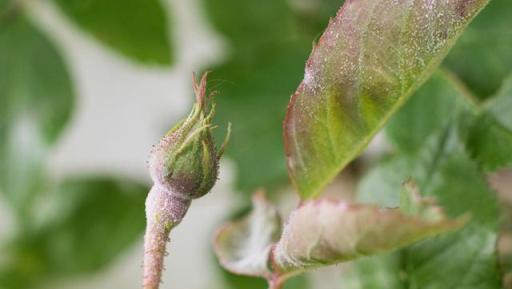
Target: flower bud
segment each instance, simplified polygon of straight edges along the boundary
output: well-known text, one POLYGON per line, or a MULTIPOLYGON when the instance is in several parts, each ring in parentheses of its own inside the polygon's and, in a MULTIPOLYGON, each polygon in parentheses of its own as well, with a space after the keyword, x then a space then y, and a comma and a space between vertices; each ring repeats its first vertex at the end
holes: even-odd
POLYGON ((205 98, 207 74, 204 74, 199 84, 194 81, 194 89, 196 96, 196 102, 190 115, 167 133, 151 153, 149 163, 151 176, 156 185, 160 185, 166 189, 187 199, 199 198, 209 192, 217 180, 219 160, 224 150, 224 145, 217 152, 212 135, 212 123, 215 107, 209 103, 211 97, 205 98))
POLYGON ((190 115, 169 131, 152 151, 150 156, 149 165, 150 173, 154 183, 146 199, 146 217, 147 221, 144 245, 144 289, 159 289, 166 247, 171 230, 181 222, 191 204, 191 200, 202 196, 209 192, 217 180, 219 159, 222 155, 229 136, 229 130, 225 141, 218 152, 215 147, 212 135, 212 120, 214 113, 214 105, 209 103, 211 97, 206 98, 206 82, 207 74, 204 74, 198 85, 194 75, 194 89, 196 96, 196 102, 190 115))

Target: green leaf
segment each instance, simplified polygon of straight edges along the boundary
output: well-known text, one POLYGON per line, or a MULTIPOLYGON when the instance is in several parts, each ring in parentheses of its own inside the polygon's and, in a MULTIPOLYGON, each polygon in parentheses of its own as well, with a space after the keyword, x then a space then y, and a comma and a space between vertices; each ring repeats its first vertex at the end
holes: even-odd
POLYGON ((144 200, 148 187, 125 179, 101 178, 92 177, 67 180, 54 191, 45 196, 45 201, 38 222, 38 226, 28 234, 21 235, 5 249, 7 253, 0 269, 0 283, 17 282, 38 283, 44 280, 45 276, 50 276, 64 278, 75 274, 95 271, 110 263, 122 252, 140 238, 145 225, 144 212, 144 200))
POLYGON ((10 0, 0 0, 0 20, 4 14, 5 13, 7 8, 8 8, 10 4, 10 0))
POLYGON ((447 150, 443 157, 446 161, 437 168, 437 176, 432 176, 432 183, 423 185, 431 187, 432 195, 436 196, 446 209, 448 214, 455 215, 461 212, 470 212, 473 220, 464 230, 441 237, 435 240, 429 240, 411 248, 407 252, 406 270, 409 276, 409 282, 420 288, 454 288, 459 289, 482 288, 501 288, 500 275, 497 265, 496 246, 498 211, 495 193, 488 186, 485 179, 478 170, 476 166, 464 153, 447 150), (446 254, 447 250, 451 253, 446 254))
POLYGON ((287 1, 279 0, 263 0, 255 2, 249 1, 244 2, 235 0, 205 0, 203 2, 209 17, 216 29, 230 39, 239 48, 254 47, 255 44, 270 43, 282 38, 283 35, 288 35, 292 32, 293 26, 293 15, 289 9, 287 1))
POLYGON ((373 203, 380 202, 375 199, 371 200, 370 190, 389 196, 379 196, 379 199, 385 199, 388 206, 398 202, 398 198, 391 196, 392 191, 398 189, 406 178, 412 178, 418 182, 423 192, 436 198, 449 216, 457 216, 465 212, 471 215, 471 222, 461 230, 419 243, 397 253, 401 263, 396 272, 389 272, 394 276, 399 273, 404 276, 403 284, 410 288, 419 288, 494 289, 501 288, 495 249, 498 212, 495 193, 488 187, 485 179, 476 166, 465 153, 457 135, 449 125, 434 135, 423 145, 423 149, 413 156, 403 155, 386 161, 375 168, 364 178, 360 187, 363 200, 373 203))
POLYGON ((390 140, 401 153, 413 153, 421 150, 423 145, 430 135, 437 131, 437 129, 447 123, 452 119, 454 110, 456 110, 458 98, 464 97, 461 91, 457 89, 449 79, 446 73, 441 72, 437 72, 418 90, 390 120, 386 127, 385 132, 390 140))
POLYGON ((512 18, 508 16, 512 15, 512 2, 508 0, 492 0, 489 4, 469 27, 455 46, 444 63, 461 78, 469 88, 473 91, 481 98, 486 98, 496 93, 501 86, 503 81, 512 71, 512 18))
MULTIPOLYGON (((292 41, 260 50, 255 56, 259 58, 253 61, 237 56, 227 63, 212 70, 210 83, 215 85, 215 80, 223 81, 218 84, 220 95, 216 98, 217 104, 217 116, 215 122, 221 124, 233 123, 233 131, 226 154, 235 161, 237 174, 237 188, 249 194, 263 186, 268 189, 272 189, 286 182, 287 176, 282 139, 281 124, 285 114, 286 104, 289 99, 289 93, 300 80, 303 60, 307 57, 308 49, 299 41, 292 41)), ((219 129, 216 139, 222 139, 220 133, 225 129, 219 129)))
POLYGON ((512 75, 504 83, 504 85, 496 97, 492 99, 478 117, 474 118, 471 124, 467 135, 466 146, 472 157, 478 161, 484 168, 492 171, 504 167, 508 167, 512 166, 512 93, 512 75))
POLYGON ((347 2, 325 31, 307 62, 304 80, 291 100, 284 126, 286 151, 291 179, 304 199, 318 195, 321 191, 343 167, 363 150, 373 136, 408 97, 415 90, 426 80, 441 61, 469 22, 487 4, 486 0, 431 1, 427 0, 398 2, 391 0, 363 0, 347 2))
POLYGON ((218 89, 221 95, 218 99, 217 123, 233 122, 233 132, 230 144, 226 153, 235 162, 237 174, 236 182, 237 188, 249 196, 258 188, 264 187, 271 192, 288 181, 282 139, 282 122, 290 95, 302 77, 304 62, 311 48, 311 43, 340 4, 339 0, 310 1, 307 9, 301 8, 305 1, 265 0, 252 3, 229 0, 204 0, 205 10, 215 28, 225 36, 232 45, 229 59, 221 65, 207 68, 212 71, 211 83, 218 79, 218 89))
POLYGON ((342 288, 345 289, 406 289, 407 287, 403 284, 404 279, 403 272, 401 272, 401 261, 400 254, 394 253, 389 253, 381 255, 369 257, 354 261, 343 271, 342 288))
POLYGON ((31 201, 38 191, 43 180, 43 164, 48 149, 57 139, 68 120, 71 114, 74 95, 70 76, 63 60, 54 46, 46 37, 24 18, 18 16, 5 23, 0 29, 0 66, 3 70, 0 74, 0 190, 21 215, 31 205, 31 201))
POLYGON ((170 35, 168 28, 169 24, 166 13, 160 1, 155 0, 55 0, 63 12, 76 24, 82 29, 93 35, 97 39, 113 49, 132 59, 149 64, 170 65, 172 61, 172 50, 169 39, 170 35))
POLYGON ((492 171, 496 170, 502 167, 512 166, 512 132, 511 130, 500 125, 494 118, 484 115, 482 117, 476 118, 472 124, 467 140, 467 146, 468 150, 474 159, 480 163, 485 169, 492 171))

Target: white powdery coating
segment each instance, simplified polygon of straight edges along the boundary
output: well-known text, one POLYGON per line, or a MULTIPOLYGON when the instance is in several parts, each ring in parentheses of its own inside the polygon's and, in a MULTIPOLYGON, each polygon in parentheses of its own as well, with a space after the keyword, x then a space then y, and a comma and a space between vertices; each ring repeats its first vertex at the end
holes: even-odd
POLYGON ((254 209, 248 217, 238 222, 230 224, 221 229, 217 236, 215 250, 223 266, 232 272, 252 276, 259 276, 271 279, 271 272, 268 266, 268 262, 272 245, 276 242, 281 231, 281 219, 276 209, 261 195, 256 195, 253 199, 254 209))
MULTIPOLYGON (((282 274, 294 274, 304 270, 328 264, 334 264, 395 249, 438 234, 458 228, 465 223, 465 217, 452 220, 447 219, 441 211, 437 211, 438 215, 435 220, 425 219, 420 216, 412 216, 403 214, 399 209, 387 209, 366 205, 325 200, 308 202, 292 213, 280 239, 273 251, 273 263, 282 274)), ((438 208, 432 204, 431 209, 438 208)))
POLYGON ((157 289, 160 283, 163 267, 163 263, 166 250, 166 245, 169 240, 169 234, 172 228, 180 223, 190 206, 191 200, 184 198, 180 195, 167 190, 163 187, 159 185, 154 185, 147 196, 146 203, 146 216, 147 222, 144 246, 144 289, 157 289))
POLYGON ((413 91, 425 81, 439 64, 464 28, 489 0, 347 0, 318 42, 306 64, 304 79, 291 100, 284 126, 287 161, 291 178, 301 194, 308 196, 317 195, 337 173, 368 144, 373 135, 382 127, 387 120, 405 101, 413 91))

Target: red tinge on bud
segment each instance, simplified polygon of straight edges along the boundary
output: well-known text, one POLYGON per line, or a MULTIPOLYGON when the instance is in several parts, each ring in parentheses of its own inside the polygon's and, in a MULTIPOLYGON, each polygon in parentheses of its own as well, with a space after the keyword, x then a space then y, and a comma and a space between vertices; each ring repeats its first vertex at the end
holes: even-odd
POLYGON ((219 162, 229 138, 230 128, 223 144, 219 150, 216 149, 212 134, 212 120, 215 110, 215 106, 212 102, 212 93, 206 98, 207 73, 205 73, 198 84, 194 75, 193 86, 196 97, 196 102, 189 116, 180 122, 163 137, 150 154, 149 169, 154 184, 147 197, 146 204, 146 214, 147 224, 145 238, 144 269, 144 289, 157 289, 160 283, 164 257, 170 231, 182 221, 193 199, 201 197, 210 191, 217 179, 219 162))

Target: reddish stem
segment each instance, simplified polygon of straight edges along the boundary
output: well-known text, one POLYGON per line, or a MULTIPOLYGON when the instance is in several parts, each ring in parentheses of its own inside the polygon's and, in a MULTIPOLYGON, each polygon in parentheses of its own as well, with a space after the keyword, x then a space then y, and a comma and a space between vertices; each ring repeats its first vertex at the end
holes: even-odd
POLYGON ((273 276, 269 281, 269 289, 280 289, 282 288, 284 284, 284 280, 281 278, 277 276, 273 276))
POLYGON ((191 201, 180 196, 160 186, 154 185, 149 193, 146 202, 146 213, 147 223, 144 246, 144 274, 143 289, 158 289, 161 282, 161 276, 164 266, 164 257, 166 254, 166 246, 169 240, 169 234, 173 227, 179 224, 189 207, 191 201))

